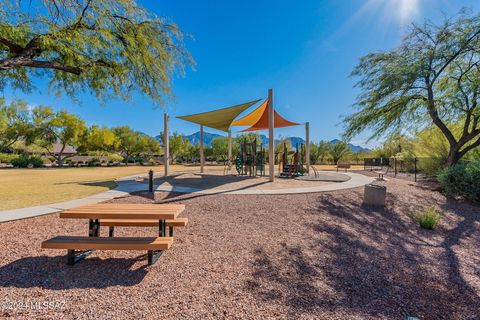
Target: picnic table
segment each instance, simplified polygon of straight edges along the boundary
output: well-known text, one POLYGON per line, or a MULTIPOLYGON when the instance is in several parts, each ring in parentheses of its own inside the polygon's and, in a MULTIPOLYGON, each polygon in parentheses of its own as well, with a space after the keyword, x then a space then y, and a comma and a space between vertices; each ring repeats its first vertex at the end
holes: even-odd
POLYGON ((108 204, 95 204, 87 205, 67 210, 60 213, 60 218, 85 219, 89 219, 89 230, 88 235, 98 237, 100 232, 100 219, 143 220, 158 220, 159 228, 159 236, 166 236, 166 220, 174 219, 185 209, 185 205, 181 204, 121 204, 112 203, 108 204))
POLYGON ((95 250, 147 250, 148 265, 153 264, 160 256, 164 250, 169 249, 173 241, 173 226, 186 226, 187 218, 176 219, 179 214, 184 211, 185 206, 181 204, 92 204, 70 209, 60 213, 60 218, 71 219, 89 219, 88 236, 58 236, 42 242, 42 248, 51 249, 67 249, 68 264, 72 265, 87 256, 95 250), (113 238, 113 229, 114 225, 135 226, 159 226, 159 237, 121 237, 113 238), (112 228, 108 238, 100 237, 100 227, 103 221, 112 228), (166 228, 168 221, 171 228, 170 237, 166 237, 166 228), (85 251, 77 254, 76 250, 85 251))

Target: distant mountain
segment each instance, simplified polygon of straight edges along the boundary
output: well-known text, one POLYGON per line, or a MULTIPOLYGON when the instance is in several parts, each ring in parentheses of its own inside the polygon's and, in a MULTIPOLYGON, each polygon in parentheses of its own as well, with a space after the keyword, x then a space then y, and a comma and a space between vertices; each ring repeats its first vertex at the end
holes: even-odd
MULTIPOLYGON (((361 152, 367 152, 371 151, 371 149, 362 147, 357 145, 354 145, 350 143, 348 143, 348 146, 352 152, 356 153, 361 152)), ((334 139, 329 142, 331 144, 337 144, 341 142, 341 141, 337 139, 334 139)))
MULTIPOLYGON (((204 130, 204 143, 206 146, 210 146, 212 142, 212 140, 218 137, 223 137, 222 135, 206 132, 204 130)), ((184 135, 183 137, 188 140, 191 144, 199 144, 200 140, 200 133, 199 131, 189 135, 184 135)))
MULTIPOLYGON (((205 146, 211 146, 212 140, 218 137, 225 137, 214 133, 204 132, 204 140, 205 146)), ((184 138, 188 140, 192 144, 199 144, 200 138, 200 133, 199 131, 189 135, 183 135, 184 138)), ((356 145, 349 143, 348 146, 352 152, 368 152, 372 150, 367 148, 356 145)), ((299 137, 289 137, 286 139, 290 140, 292 147, 294 147, 298 144, 299 145, 306 142, 303 138, 299 137)), ((269 140, 266 135, 258 135, 262 140, 262 144, 266 147, 268 146, 269 140)), ((331 144, 336 144, 342 141, 338 139, 334 139, 329 142, 331 144)), ((277 144, 281 141, 279 139, 275 139, 275 144, 277 144)), ((160 136, 156 136, 155 138, 160 142, 160 136)))
MULTIPOLYGON (((303 138, 299 137, 287 137, 288 140, 290 140, 292 147, 295 147, 298 142, 299 145, 306 142, 305 141, 303 138)), ((265 135, 259 135, 262 140, 262 144, 265 146, 268 146, 269 140, 269 138, 265 135)), ((276 139, 274 140, 275 144, 281 143, 279 139, 276 139)))

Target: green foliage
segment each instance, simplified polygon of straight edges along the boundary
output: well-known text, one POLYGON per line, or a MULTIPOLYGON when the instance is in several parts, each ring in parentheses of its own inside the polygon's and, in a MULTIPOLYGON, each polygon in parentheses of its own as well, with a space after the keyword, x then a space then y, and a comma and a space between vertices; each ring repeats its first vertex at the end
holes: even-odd
POLYGON ((442 216, 440 212, 434 208, 433 207, 429 207, 424 209, 423 209, 414 213, 413 216, 414 218, 420 226, 421 227, 425 229, 434 230, 442 216))
POLYGON ((322 140, 317 143, 311 143, 310 146, 310 159, 312 164, 323 164, 329 156, 331 151, 332 146, 328 141, 322 140))
POLYGON ((14 167, 21 168, 38 168, 43 166, 43 161, 40 157, 24 155, 19 156, 19 157, 12 159, 11 163, 14 167))
POLYGON ((480 93, 480 74, 477 67, 480 59, 478 48, 480 44, 480 15, 469 15, 462 11, 460 14, 438 26, 427 22, 421 26, 413 25, 400 46, 388 52, 368 54, 362 58, 351 75, 361 77, 356 86, 362 90, 356 101, 358 111, 344 119, 346 132, 345 137, 349 138, 368 128, 373 130, 372 138, 395 132, 421 128, 434 124, 448 142, 448 161, 450 165, 457 162, 471 150, 480 145, 480 106, 477 98, 480 93), (453 124, 459 123, 462 130, 459 136, 455 136, 453 124))
POLYGON ((114 154, 109 154, 107 157, 108 162, 111 163, 116 162, 120 162, 124 160, 125 159, 121 156, 117 154, 116 154, 112 153, 114 154))
POLYGON ((188 152, 190 144, 190 142, 177 132, 174 132, 172 136, 169 137, 169 152, 170 160, 173 164, 174 163, 176 162, 176 158, 180 156, 185 156, 188 152))
POLYGON ((138 91, 161 103, 171 95, 170 80, 175 73, 183 74, 185 66, 193 64, 193 60, 184 47, 182 33, 176 25, 150 13, 132 0, 77 0, 47 1, 37 0, 27 1, 5 0, 0 8, 0 91, 7 86, 29 91, 33 86, 33 76, 40 76, 49 80, 50 86, 57 94, 65 92, 72 97, 76 97, 83 92, 92 92, 100 99, 106 101, 114 95, 128 100, 134 91, 138 91))
POLYGON ((99 158, 92 158, 88 160, 87 165, 90 167, 96 166, 100 166, 101 164, 101 162, 99 158))
POLYGON ((115 134, 111 129, 94 125, 89 128, 86 133, 82 140, 79 150, 92 151, 112 151, 118 148, 120 142, 118 138, 115 134))
POLYGON ((226 137, 217 137, 212 140, 211 147, 213 156, 217 159, 217 161, 221 160, 222 161, 226 161, 228 157, 228 138, 226 137))
POLYGON ((0 150, 4 150, 11 147, 22 137, 26 136, 30 129, 28 106, 23 100, 12 101, 10 104, 6 104, 4 99, 0 97, 0 150))
POLYGON ((140 158, 148 158, 155 154, 158 154, 161 150, 160 144, 156 140, 141 133, 133 130, 127 126, 122 126, 113 128, 112 130, 118 139, 117 151, 121 153, 126 163, 130 160, 140 158))
POLYGON ((0 163, 10 163, 15 159, 19 158, 21 156, 17 154, 4 153, 0 153, 0 163))
POLYGON ((245 143, 251 143, 255 141, 256 140, 258 144, 261 144, 263 142, 261 138, 258 134, 254 132, 249 132, 251 133, 245 133, 237 136, 233 139, 235 144, 239 147, 245 143))
POLYGON ((334 164, 338 164, 338 162, 349 155, 350 151, 350 150, 347 143, 343 141, 337 143, 332 145, 330 149, 330 156, 331 156, 334 163, 334 164))
POLYGON ((444 191, 448 196, 457 197, 459 196, 475 202, 480 202, 480 160, 472 161, 467 164, 458 164, 445 169, 438 175, 438 179, 444 189, 444 191))
POLYGON ((74 115, 64 111, 54 112, 52 108, 41 106, 34 108, 32 118, 33 118, 34 128, 33 132, 28 139, 48 152, 56 160, 59 165, 62 165, 66 157, 64 153, 66 147, 71 146, 76 147, 80 146, 84 138, 87 128, 83 120, 74 115), (53 150, 52 144, 59 143, 62 145, 62 149, 57 151, 53 150))

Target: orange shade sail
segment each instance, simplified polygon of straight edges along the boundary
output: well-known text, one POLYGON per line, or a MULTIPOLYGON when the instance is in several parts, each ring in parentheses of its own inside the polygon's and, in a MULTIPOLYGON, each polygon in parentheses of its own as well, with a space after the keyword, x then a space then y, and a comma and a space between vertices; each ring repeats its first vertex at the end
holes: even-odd
POLYGON ((268 105, 268 99, 266 99, 261 105, 245 116, 237 120, 233 121, 231 125, 234 126, 251 126, 258 122, 264 113, 268 105))
MULTIPOLYGON (((240 131, 243 132, 248 132, 261 130, 265 130, 269 128, 268 123, 269 103, 268 105, 268 99, 256 109, 244 117, 240 119, 233 122, 231 126, 244 126, 248 125, 252 127, 240 131)), ((299 125, 299 123, 294 122, 287 120, 281 116, 274 110, 274 128, 279 128, 299 125)))

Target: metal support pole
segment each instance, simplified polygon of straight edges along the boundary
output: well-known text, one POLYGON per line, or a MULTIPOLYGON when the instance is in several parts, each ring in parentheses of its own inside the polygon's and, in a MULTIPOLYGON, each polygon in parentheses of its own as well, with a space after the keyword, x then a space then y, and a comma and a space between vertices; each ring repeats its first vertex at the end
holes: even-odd
POLYGON ((200 125, 200 172, 203 173, 204 173, 204 165, 205 161, 204 152, 204 138, 203 125, 200 125))
POLYGON ((268 94, 268 107, 269 111, 268 113, 269 135, 269 180, 270 182, 274 182, 274 168, 275 164, 274 155, 274 114, 273 93, 273 89, 269 89, 268 94))
POLYGON ((228 170, 232 169, 231 168, 232 160, 232 137, 230 129, 228 132, 228 170))
POLYGON ((169 175, 169 139, 168 120, 168 114, 164 112, 164 130, 163 134, 164 148, 164 175, 167 176, 169 175))
POLYGON ((309 173, 310 169, 310 149, 309 130, 309 122, 306 122, 305 125, 305 138, 306 136, 305 146, 306 168, 307 173, 309 173))

